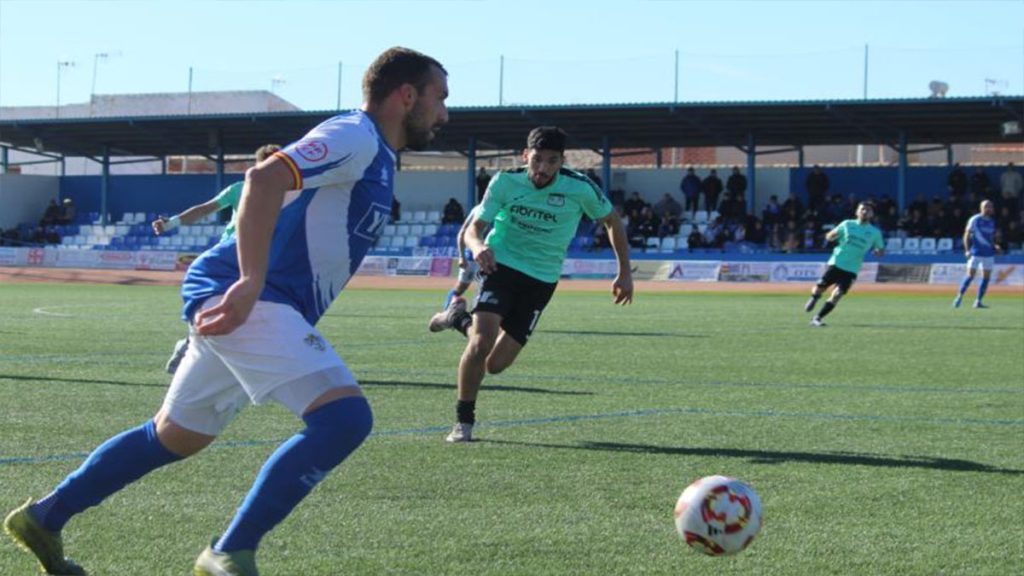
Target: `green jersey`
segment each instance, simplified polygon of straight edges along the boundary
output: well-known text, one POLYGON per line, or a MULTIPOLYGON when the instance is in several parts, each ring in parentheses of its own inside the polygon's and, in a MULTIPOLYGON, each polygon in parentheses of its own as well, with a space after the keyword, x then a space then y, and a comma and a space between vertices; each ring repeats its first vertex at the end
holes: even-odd
POLYGON ((838 244, 834 249, 827 264, 854 274, 858 273, 868 252, 872 249, 884 249, 884 243, 880 230, 871 224, 860 224, 855 218, 842 221, 834 230, 838 233, 838 244))
POLYGON ((237 222, 238 209, 244 184, 243 180, 230 185, 222 190, 214 199, 217 203, 220 209, 231 207, 232 211, 231 218, 221 237, 222 241, 234 234, 237 222))
POLYGON ((558 282, 568 246, 574 236, 583 213, 594 220, 603 218, 611 212, 612 206, 603 193, 585 175, 563 167, 550 184, 538 190, 529 179, 526 167, 514 170, 499 172, 491 181, 483 199, 479 219, 494 225, 485 242, 492 250, 497 262, 544 282, 553 283, 558 282))

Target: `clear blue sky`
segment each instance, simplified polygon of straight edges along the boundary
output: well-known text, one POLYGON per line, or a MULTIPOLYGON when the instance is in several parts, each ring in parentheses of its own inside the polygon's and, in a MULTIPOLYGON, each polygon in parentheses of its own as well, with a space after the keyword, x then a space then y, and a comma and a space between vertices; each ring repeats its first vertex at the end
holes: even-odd
POLYGON ((75 66, 61 69, 61 102, 88 102, 94 76, 96 94, 188 91, 189 67, 193 67, 193 90, 270 89, 304 109, 333 109, 337 101, 338 63, 342 63, 341 107, 359 106, 361 73, 377 53, 394 44, 419 49, 441 60, 450 72, 451 106, 527 104, 663 102, 675 99, 675 52, 679 50, 679 101, 860 99, 864 89, 864 45, 869 45, 867 93, 870 98, 926 97, 931 79, 949 83, 949 96, 979 96, 993 90, 1006 94, 1024 94, 1024 0, 887 2, 879 1, 757 2, 511 1, 189 2, 0 0, 0 106, 55 104, 59 61, 75 61, 75 66))

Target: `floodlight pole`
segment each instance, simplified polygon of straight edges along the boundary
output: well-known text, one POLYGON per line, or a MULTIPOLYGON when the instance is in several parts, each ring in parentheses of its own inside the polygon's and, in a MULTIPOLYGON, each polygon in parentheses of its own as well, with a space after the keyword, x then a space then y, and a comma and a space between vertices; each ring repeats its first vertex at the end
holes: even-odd
POLYGON ((336 111, 341 111, 341 99, 342 77, 343 65, 342 61, 338 61, 337 87, 336 111))
POLYGON ((504 66, 504 57, 505 56, 501 55, 499 65, 499 92, 498 105, 503 107, 503 88, 504 66))
POLYGON ((66 67, 74 67, 74 61, 57 61, 57 71, 56 102, 55 115, 58 119, 60 116, 60 92, 62 69, 66 67))
POLYGON ((674 87, 674 95, 673 102, 678 103, 679 99, 678 95, 679 91, 679 51, 677 48, 675 51, 675 65, 674 70, 675 74, 674 87))
POLYGON ((109 53, 102 53, 94 54, 94 61, 90 94, 90 105, 89 114, 91 118, 94 113, 94 106, 93 102, 95 97, 97 76, 98 63, 101 59, 105 60, 109 57, 109 53))

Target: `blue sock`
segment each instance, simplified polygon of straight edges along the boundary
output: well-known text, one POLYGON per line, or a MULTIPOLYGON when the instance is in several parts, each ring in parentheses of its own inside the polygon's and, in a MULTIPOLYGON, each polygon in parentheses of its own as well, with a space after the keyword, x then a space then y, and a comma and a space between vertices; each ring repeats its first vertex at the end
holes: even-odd
POLYGON ((977 300, 980 304, 987 290, 989 283, 989 278, 983 277, 978 287, 977 300))
POLYGON ((455 289, 451 289, 447 294, 446 298, 444 303, 443 310, 447 310, 451 302, 456 295, 455 289))
POLYGON ((31 507, 30 511, 46 530, 59 532, 71 517, 99 503, 107 497, 148 473, 164 465, 182 459, 162 445, 157 437, 155 423, 151 420, 140 426, 126 431, 108 440, 94 450, 78 469, 68 475, 56 489, 31 507))
POLYGON ((366 399, 362 397, 347 397, 325 404, 303 418, 307 425, 305 429, 283 443, 264 464, 253 485, 227 530, 213 548, 218 551, 254 550, 263 536, 280 523, 319 482, 359 446, 372 430, 372 412, 366 399))
POLYGON ((966 292, 973 278, 967 275, 962 281, 960 285, 959 291, 959 295, 962 297, 966 292))

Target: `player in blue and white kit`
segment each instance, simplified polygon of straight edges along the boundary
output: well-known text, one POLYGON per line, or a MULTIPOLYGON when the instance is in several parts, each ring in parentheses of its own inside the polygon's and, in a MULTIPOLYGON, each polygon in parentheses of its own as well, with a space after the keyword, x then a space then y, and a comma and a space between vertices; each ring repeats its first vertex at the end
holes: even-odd
POLYGON ((447 293, 443 308, 440 312, 433 315, 428 324, 428 329, 432 332, 438 332, 450 328, 459 328, 464 332, 464 328, 454 326, 455 319, 461 317, 466 310, 467 304, 463 294, 467 291, 471 284, 480 280, 479 268, 465 242, 465 235, 471 223, 480 211, 481 205, 477 204, 469 213, 458 232, 456 239, 457 245, 459 273, 456 286, 447 293))
POLYGON ((349 280, 387 220, 393 195, 396 149, 424 149, 446 119, 447 73, 435 59, 405 48, 393 48, 380 55, 363 76, 363 110, 333 117, 247 172, 236 233, 201 256, 190 267, 183 282, 184 316, 190 323, 191 343, 156 416, 137 428, 123 432, 101 445, 51 493, 39 501, 30 501, 7 516, 4 526, 17 542, 33 552, 47 574, 85 574, 84 570, 64 557, 60 531, 68 520, 153 470, 192 455, 209 445, 238 411, 248 404, 276 400, 303 420, 306 428, 282 444, 267 460, 227 530, 201 553, 192 570, 195 576, 256 575, 255 551, 262 537, 286 517, 311 490, 363 442, 372 428, 372 412, 354 376, 314 326, 349 280))
POLYGON ((965 255, 968 259, 967 266, 967 274, 960 284, 958 294, 953 303, 953 308, 958 308, 961 304, 963 298, 979 267, 982 269, 982 279, 978 287, 974 308, 988 308, 982 301, 989 284, 992 271, 994 267, 994 257, 1001 249, 995 242, 996 223, 993 217, 994 213, 994 204, 988 200, 983 200, 980 205, 980 212, 969 219, 964 232, 963 240, 965 255))

